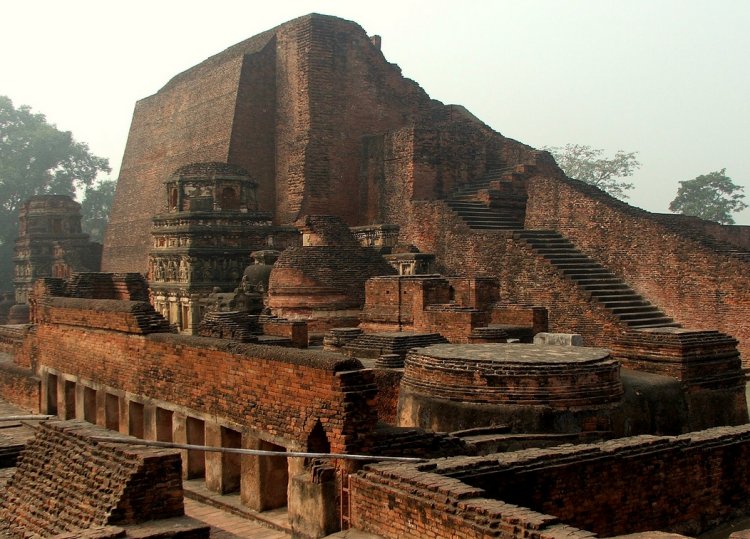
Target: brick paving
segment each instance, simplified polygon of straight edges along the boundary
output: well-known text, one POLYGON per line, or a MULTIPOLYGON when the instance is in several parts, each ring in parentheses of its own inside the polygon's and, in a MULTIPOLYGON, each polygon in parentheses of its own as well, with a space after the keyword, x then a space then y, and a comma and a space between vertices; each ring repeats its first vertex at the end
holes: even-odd
POLYGON ((211 539, 220 539, 250 538, 257 539, 288 539, 290 535, 280 531, 267 528, 252 520, 247 519, 209 505, 204 504, 192 499, 185 498, 184 502, 186 515, 211 525, 211 539))

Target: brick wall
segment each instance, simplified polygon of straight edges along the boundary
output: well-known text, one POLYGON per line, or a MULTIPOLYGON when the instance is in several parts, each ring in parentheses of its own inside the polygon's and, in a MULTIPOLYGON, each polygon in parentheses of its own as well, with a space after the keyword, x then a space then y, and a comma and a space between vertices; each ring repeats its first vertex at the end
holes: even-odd
POLYGON ((91 440, 91 436, 113 436, 107 431, 81 421, 50 421, 40 424, 34 438, 26 446, 19 458, 16 471, 8 483, 0 503, 0 530, 12 537, 49 536, 113 524, 131 524, 184 515, 180 455, 176 450, 153 449, 117 444, 98 443, 91 440))
MULTIPOLYGON (((144 335, 109 329, 109 321, 95 326, 95 313, 81 325, 80 313, 73 313, 69 325, 66 320, 70 310, 48 306, 49 318, 39 325, 35 336, 36 360, 39 369, 48 368, 88 381, 149 398, 158 399, 207 415, 214 415, 262 432, 285 442, 290 447, 303 448, 317 420, 321 422, 334 452, 356 451, 373 427, 377 415, 367 404, 376 391, 368 371, 362 371, 359 361, 328 353, 232 343, 222 340, 162 333, 144 335)), ((125 316, 129 302, 121 302, 125 316)), ((116 318, 117 314, 110 311, 107 315, 116 318)))
POLYGON ((355 527, 387 537, 519 537, 546 538, 610 536, 652 530, 674 531, 678 533, 697 534, 749 511, 750 477, 750 425, 722 427, 675 437, 646 436, 614 440, 598 444, 536 449, 477 457, 451 458, 424 464, 375 464, 352 478, 352 522, 355 527))
POLYGON ((717 251, 710 246, 711 242, 693 229, 667 226, 661 217, 627 205, 586 184, 554 176, 554 170, 530 179, 526 228, 556 229, 575 243, 577 248, 601 263, 620 276, 637 291, 686 327, 697 329, 717 329, 738 338, 745 367, 750 366, 750 326, 746 323, 750 315, 750 289, 746 286, 750 263, 717 251))
POLYGON ((170 331, 168 324, 147 302, 118 300, 97 299, 93 300, 77 298, 55 297, 41 298, 35 309, 35 323, 61 324, 76 326, 83 328, 94 328, 136 334, 143 334, 170 331))
MULTIPOLYGON (((613 315, 586 296, 573 282, 560 275, 552 265, 521 242, 516 240, 510 232, 487 232, 473 231, 442 201, 422 201, 412 203, 409 208, 408 222, 402 224, 401 236, 424 251, 436 253, 438 270, 449 275, 467 275, 480 274, 496 276, 500 282, 499 300, 503 303, 545 306, 549 312, 549 331, 582 334, 586 345, 609 346, 625 331, 613 315)), ((491 323, 502 323, 501 319, 493 319, 491 323)))
MULTIPOLYGON (((157 93, 140 101, 136 104, 110 218, 105 237, 102 265, 102 271, 136 271, 145 272, 150 241, 151 218, 166 205, 167 198, 162 181, 178 168, 189 163, 227 160, 239 80, 243 62, 243 56, 225 52, 174 78, 157 93)), ((262 43, 253 42, 252 47, 261 48, 262 43)))
POLYGON ((594 534, 563 524, 556 517, 496 500, 484 498, 482 491, 458 480, 427 472, 420 472, 421 467, 376 466, 367 466, 365 471, 351 477, 351 522, 353 527, 387 538, 404 538, 449 537, 456 539, 483 539, 489 537, 505 539, 592 539, 594 534))
POLYGON ((40 408, 40 393, 41 381, 28 369, 20 367, 8 361, 2 361, 0 364, 0 398, 32 412, 39 412, 40 408))

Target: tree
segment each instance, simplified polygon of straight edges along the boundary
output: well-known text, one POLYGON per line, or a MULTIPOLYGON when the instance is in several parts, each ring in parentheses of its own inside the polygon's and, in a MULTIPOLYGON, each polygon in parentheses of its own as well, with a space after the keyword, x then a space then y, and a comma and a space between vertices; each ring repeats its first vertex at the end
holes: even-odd
POLYGON ((595 186, 618 198, 624 199, 628 198, 627 191, 633 188, 633 184, 623 181, 622 178, 631 176, 641 165, 636 156, 638 152, 625 152, 620 150, 611 158, 604 157, 604 150, 592 148, 591 146, 575 144, 568 144, 563 147, 549 147, 545 149, 551 153, 560 167, 568 177, 580 180, 595 186))
POLYGON ((669 208, 671 212, 694 216, 723 224, 734 224, 734 220, 731 214, 741 211, 749 206, 744 201, 744 187, 736 185, 725 173, 726 168, 693 178, 692 180, 681 181, 678 189, 676 198, 670 203, 669 208))
POLYGON ((86 188, 85 194, 82 203, 82 230, 90 235, 92 241, 102 242, 106 226, 109 220, 110 211, 114 196, 116 182, 113 180, 104 180, 86 188))
POLYGON ((86 144, 75 141, 70 132, 60 131, 54 124, 49 124, 43 114, 33 113, 28 106, 15 107, 8 97, 0 95, 0 289, 12 289, 12 257, 14 241, 17 235, 18 212, 22 203, 33 195, 50 194, 74 195, 76 190, 91 185, 99 172, 110 172, 108 160, 93 155, 86 144))

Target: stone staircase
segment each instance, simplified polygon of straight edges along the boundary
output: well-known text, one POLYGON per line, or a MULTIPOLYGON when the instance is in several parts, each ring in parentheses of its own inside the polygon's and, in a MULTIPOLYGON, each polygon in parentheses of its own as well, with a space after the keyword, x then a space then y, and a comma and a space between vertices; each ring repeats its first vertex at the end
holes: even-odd
POLYGON ((514 237, 522 241, 536 253, 544 258, 566 277, 574 282, 594 300, 609 311, 630 329, 640 329, 664 327, 681 327, 675 321, 632 289, 626 283, 604 267, 575 248, 571 242, 555 231, 535 230, 526 230, 515 233, 514 237))
POLYGON ((490 206, 479 197, 480 191, 491 190, 493 185, 502 185, 514 172, 514 167, 499 167, 488 171, 484 176, 474 181, 462 185, 454 190, 446 201, 449 207, 462 218, 471 229, 478 230, 514 230, 523 229, 523 213, 525 206, 525 197, 520 201, 518 195, 504 196, 498 206, 494 207, 490 206))

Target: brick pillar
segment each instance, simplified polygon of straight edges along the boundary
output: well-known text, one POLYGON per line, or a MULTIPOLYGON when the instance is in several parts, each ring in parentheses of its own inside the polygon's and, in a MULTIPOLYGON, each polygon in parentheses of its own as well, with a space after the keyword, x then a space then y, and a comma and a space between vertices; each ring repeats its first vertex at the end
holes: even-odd
POLYGON ((144 439, 152 441, 157 439, 157 434, 156 405, 146 404, 145 403, 143 416, 144 424, 144 439))
POLYGON ((83 420, 85 415, 84 408, 84 394, 85 386, 82 384, 76 382, 75 389, 75 419, 83 420))
POLYGON ((96 391, 96 424, 106 428, 106 391, 100 389, 96 391))
POLYGON ((76 396, 77 392, 77 384, 73 381, 64 380, 63 383, 64 387, 62 397, 65 401, 64 409, 65 419, 74 419, 76 416, 76 404, 77 400, 76 396))
MULTIPOLYGON (((207 452, 205 455, 205 471, 206 487, 213 491, 221 493, 221 474, 222 472, 221 453, 215 452, 207 452)), ((218 424, 208 421, 205 425, 205 445, 216 447, 221 447, 221 428, 218 424)))
MULTIPOLYGON (((178 412, 174 412, 172 419, 172 439, 174 443, 183 444, 187 444, 186 420, 187 418, 185 414, 178 412)), ((188 475, 187 471, 188 457, 188 451, 184 449, 180 449, 182 465, 182 475, 183 479, 187 479, 188 475)))
POLYGON ((126 397, 119 397, 119 432, 124 435, 129 435, 129 402, 126 397))
MULTIPOLYGON (((240 472, 241 466, 239 454, 208 452, 206 456, 206 487, 222 494, 238 491, 240 486, 240 472)), ((211 423, 206 423, 206 445, 217 447, 230 447, 239 448, 241 444, 241 436, 239 432, 211 423)))
MULTIPOLYGON (((288 469, 287 458, 282 456, 255 456, 243 455, 241 459, 241 469, 240 490, 242 503, 255 511, 263 511, 285 506, 287 505, 288 469)), ((242 438, 242 447, 246 449, 273 450, 283 451, 285 448, 258 439, 245 434, 242 438)))
MULTIPOLYGON (((73 408, 73 414, 68 415, 70 410, 69 402, 70 382, 66 381, 61 375, 57 379, 57 403, 58 417, 64 420, 71 419, 74 414, 74 405, 73 408)), ((74 398, 74 392, 73 394, 73 400, 74 398)))

